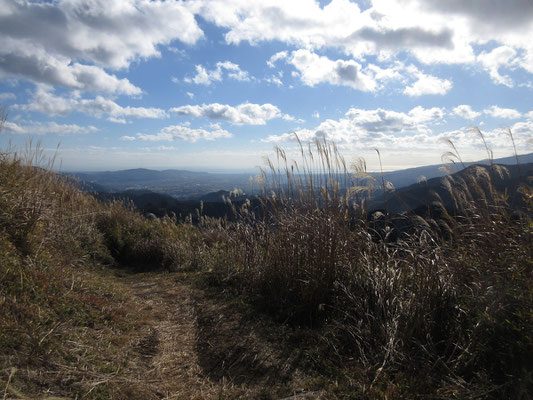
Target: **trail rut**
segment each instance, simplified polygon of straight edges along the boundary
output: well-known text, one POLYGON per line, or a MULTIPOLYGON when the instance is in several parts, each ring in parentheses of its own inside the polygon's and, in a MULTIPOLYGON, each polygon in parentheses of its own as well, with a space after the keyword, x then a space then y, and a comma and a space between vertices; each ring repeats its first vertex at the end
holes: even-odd
POLYGON ((168 274, 138 274, 120 279, 131 292, 135 299, 134 303, 146 318, 135 340, 123 392, 128 398, 143 399, 204 399, 235 398, 280 398, 289 397, 297 393, 306 394, 311 398, 322 398, 320 394, 307 392, 299 386, 304 374, 296 367, 299 355, 283 349, 278 338, 268 334, 269 330, 262 322, 250 320, 228 305, 218 301, 191 285, 181 282, 178 275, 168 274))

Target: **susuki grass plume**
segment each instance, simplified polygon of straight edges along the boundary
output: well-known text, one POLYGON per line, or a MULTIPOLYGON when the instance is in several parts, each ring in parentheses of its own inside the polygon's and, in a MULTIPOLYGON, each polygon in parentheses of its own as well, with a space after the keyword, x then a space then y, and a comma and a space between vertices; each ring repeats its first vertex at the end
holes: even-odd
MULTIPOLYGON (((301 159, 290 162, 284 149, 276 148, 275 160, 266 159, 267 168, 262 171, 264 185, 259 218, 245 205, 237 222, 228 225, 213 272, 217 280, 251 296, 259 307, 290 323, 323 327, 325 340, 339 360, 356 359, 367 372, 366 395, 396 374, 410 374, 412 386, 423 385, 431 396, 437 393, 455 393, 458 397, 495 396, 526 398, 532 385, 531 366, 524 354, 533 354, 532 340, 527 332, 533 330, 531 310, 532 258, 531 222, 513 219, 506 202, 506 195, 497 189, 495 182, 509 173, 506 169, 493 163, 488 167, 473 166, 442 180, 452 201, 451 209, 441 198, 439 219, 411 216, 411 229, 393 241, 375 240, 364 204, 368 192, 372 192, 377 179, 366 175, 364 160, 359 162, 355 171, 349 171, 343 158, 334 145, 322 139, 308 145, 298 141, 301 159), (413 375, 412 371, 430 371, 428 375, 413 375)), ((464 165, 456 147, 450 142, 453 151, 443 155, 464 165)), ((492 154, 482 134, 478 131, 490 159, 492 154)), ((382 178, 382 191, 388 189, 382 178)))

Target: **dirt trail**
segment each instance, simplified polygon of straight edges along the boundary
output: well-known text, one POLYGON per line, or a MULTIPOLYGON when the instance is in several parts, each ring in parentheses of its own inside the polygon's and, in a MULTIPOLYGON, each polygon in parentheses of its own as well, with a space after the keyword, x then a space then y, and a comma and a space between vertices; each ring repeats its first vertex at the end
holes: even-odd
POLYGON ((138 308, 147 317, 135 341, 128 369, 125 373, 128 384, 123 392, 128 398, 151 399, 282 398, 298 394, 298 398, 321 398, 316 393, 312 394, 300 389, 302 374, 296 367, 299 355, 283 349, 279 337, 283 332, 267 327, 264 322, 247 318, 226 302, 222 302, 181 281, 178 274, 139 274, 119 279, 131 290, 138 308))
POLYGON ((134 357, 130 364, 131 385, 127 394, 140 398, 169 399, 208 398, 219 393, 218 383, 204 378, 196 351, 198 331, 191 287, 178 282, 169 275, 138 274, 124 279, 124 283, 130 287, 138 307, 148 318, 135 346, 134 357))

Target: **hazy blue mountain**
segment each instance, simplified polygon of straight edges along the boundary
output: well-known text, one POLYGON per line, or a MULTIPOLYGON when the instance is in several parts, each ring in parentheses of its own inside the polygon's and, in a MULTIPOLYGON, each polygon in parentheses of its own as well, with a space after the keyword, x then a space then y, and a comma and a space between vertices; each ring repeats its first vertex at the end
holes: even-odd
MULTIPOLYGON (((448 174, 445 168, 449 168, 453 171, 456 172, 464 168, 460 163, 455 165, 454 164, 442 164, 432 165, 394 171, 384 173, 384 178, 389 181, 398 189, 418 182, 423 177, 427 179, 435 178, 444 176, 448 174)), ((509 157, 494 159, 492 163, 504 165, 513 165, 517 163, 516 157, 514 156, 509 157)), ((530 154, 518 155, 521 164, 532 163, 533 161, 533 153, 528 153, 530 154)), ((474 162, 468 162, 464 163, 465 167, 476 164, 491 164, 487 159, 474 162)), ((378 177, 378 174, 373 174, 377 177, 378 177)))
MULTIPOLYGON (((251 183, 249 173, 212 173, 170 169, 160 171, 140 168, 115 171, 73 173, 67 175, 81 181, 78 185, 88 191, 117 193, 129 190, 144 190, 166 194, 181 200, 201 200, 207 202, 222 202, 222 195, 226 195, 237 187, 249 195, 252 195, 260 189, 251 183)), ((398 189, 411 185, 419 181, 424 176, 426 180, 446 175, 445 166, 457 171, 462 165, 438 164, 383 173, 385 180, 389 181, 398 189)), ((517 164, 514 156, 494 160, 494 163, 509 165, 517 164)), ((519 156, 520 162, 524 164, 533 162, 533 153, 519 156)), ((488 160, 481 160, 475 164, 488 164, 488 160)), ((381 175, 374 173, 377 178, 381 181, 381 175)), ((475 163, 465 163, 466 167, 475 163)))
POLYGON ((251 187, 250 182, 250 174, 242 174, 196 172, 184 170, 165 170, 161 171, 146 169, 130 169, 116 171, 72 173, 68 175, 85 182, 88 186, 98 188, 98 192, 123 192, 127 190, 148 190, 155 192, 167 194, 180 199, 196 199, 208 193, 223 190, 229 191, 238 188, 248 191, 251 187))

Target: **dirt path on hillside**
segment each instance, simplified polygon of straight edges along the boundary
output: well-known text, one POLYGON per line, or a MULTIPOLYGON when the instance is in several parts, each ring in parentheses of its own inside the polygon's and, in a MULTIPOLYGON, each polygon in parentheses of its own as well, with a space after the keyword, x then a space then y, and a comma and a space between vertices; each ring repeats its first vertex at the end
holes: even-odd
POLYGON ((187 284, 176 274, 139 274, 121 278, 122 283, 131 290, 135 303, 146 318, 129 354, 131 360, 121 379, 128 382, 121 391, 129 398, 142 399, 208 399, 231 398, 322 398, 317 394, 304 389, 305 376, 297 367, 301 354, 289 351, 283 343, 286 337, 279 327, 267 326, 268 322, 252 318, 246 313, 241 313, 232 305, 187 284))
POLYGON ((156 275, 136 275, 125 279, 125 283, 130 287, 139 310, 143 311, 147 318, 134 347, 133 359, 130 363, 127 374, 131 382, 126 394, 136 398, 155 399, 168 399, 203 398, 212 397, 218 390, 216 384, 202 378, 202 373, 195 350, 197 333, 197 326, 191 288, 177 282, 168 276, 156 275))

